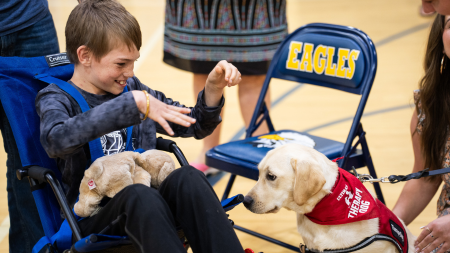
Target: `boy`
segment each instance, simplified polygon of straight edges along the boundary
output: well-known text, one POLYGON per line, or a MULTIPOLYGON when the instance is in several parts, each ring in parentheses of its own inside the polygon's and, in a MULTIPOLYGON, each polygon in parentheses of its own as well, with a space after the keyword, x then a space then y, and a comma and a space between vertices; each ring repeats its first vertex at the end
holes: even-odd
MULTIPOLYGON (((156 144, 156 132, 177 136, 203 138, 211 133, 221 120, 219 115, 224 102, 222 95, 223 87, 236 85, 240 80, 240 73, 234 66, 224 61, 219 62, 210 74, 204 90, 198 94, 197 104, 192 108, 187 108, 142 84, 134 75, 133 70, 134 61, 139 57, 139 49, 141 45, 141 32, 136 19, 114 0, 87 0, 78 5, 70 14, 66 27, 66 46, 69 59, 75 64, 74 74, 69 83, 81 93, 89 105, 91 109, 83 114, 73 98, 53 84, 40 91, 36 98, 36 108, 41 120, 41 142, 50 157, 56 158, 59 167, 62 172, 68 201, 71 206, 75 204, 84 171, 90 160, 88 142, 100 137, 104 154, 108 155, 124 151, 128 127, 135 125, 132 132, 133 148, 154 149, 156 144), (126 86, 131 91, 121 94, 126 86)), ((137 184, 127 187, 107 202, 97 214, 79 222, 82 234, 101 233, 119 235, 128 235, 138 252, 186 252, 176 234, 176 226, 181 226, 194 252, 199 253, 244 252, 213 190, 202 173, 188 165, 173 172, 161 185, 158 190, 137 184)))

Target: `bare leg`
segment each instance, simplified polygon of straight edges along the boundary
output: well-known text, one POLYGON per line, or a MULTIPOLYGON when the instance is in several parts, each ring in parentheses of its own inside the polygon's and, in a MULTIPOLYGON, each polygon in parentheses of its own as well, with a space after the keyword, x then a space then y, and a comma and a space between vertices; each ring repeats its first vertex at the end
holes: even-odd
MULTIPOLYGON (((246 128, 248 128, 256 105, 265 79, 265 75, 245 75, 247 76, 242 76, 242 80, 238 86, 238 90, 240 106, 241 112, 244 122, 246 128)), ((254 132, 253 136, 263 134, 269 132, 267 124, 265 122, 254 132)), ((265 101, 267 106, 270 110, 270 88, 266 94, 265 101)))
MULTIPOLYGON (((216 128, 212 134, 203 139, 203 146, 201 151, 199 155, 196 159, 195 162, 204 164, 205 162, 205 153, 210 149, 218 145, 219 144, 221 128, 222 124, 219 124, 216 128)), ((204 74, 194 74, 194 83, 193 87, 195 102, 197 99, 198 93, 204 88, 208 75, 204 74)), ((223 107, 221 114, 222 120, 223 118, 224 108, 223 107)))

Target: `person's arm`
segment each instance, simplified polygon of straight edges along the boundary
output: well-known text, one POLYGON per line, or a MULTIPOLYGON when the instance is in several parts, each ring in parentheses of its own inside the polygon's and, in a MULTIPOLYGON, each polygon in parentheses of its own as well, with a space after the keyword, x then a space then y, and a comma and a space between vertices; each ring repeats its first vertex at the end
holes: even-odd
POLYGON ((224 87, 230 87, 238 84, 241 80, 241 74, 233 65, 225 61, 220 61, 209 75, 204 90, 199 93, 195 107, 188 108, 178 102, 166 97, 162 92, 152 90, 143 84, 134 76, 130 81, 135 82, 131 85, 139 90, 145 90, 152 95, 152 100, 150 106, 149 118, 157 122, 156 129, 158 133, 167 134, 177 137, 194 137, 197 139, 201 139, 212 133, 216 127, 221 121, 220 113, 224 104, 223 91, 224 87), (167 120, 172 121, 173 123, 165 121, 167 120), (173 110, 179 110, 176 112, 173 110))
MULTIPOLYGON (((412 180, 406 182, 398 200, 392 211, 400 218, 404 221, 406 225, 410 224, 424 209, 426 207, 437 191, 440 185, 441 181, 431 181, 424 178, 412 180)), ((419 135, 415 130, 418 122, 418 117, 416 109, 413 114, 410 127, 412 139, 412 143, 414 154, 414 159, 413 173, 420 171, 424 169, 424 160, 421 151, 421 143, 419 135)))
POLYGON ((220 113, 224 103, 224 98, 222 97, 218 106, 212 107, 208 107, 204 101, 203 90, 199 93, 196 105, 193 107, 187 107, 179 102, 166 97, 164 93, 152 89, 140 82, 140 81, 136 76, 128 80, 128 81, 134 92, 141 93, 143 92, 140 90, 145 90, 149 93, 153 103, 150 106, 149 120, 155 121, 156 131, 161 134, 170 135, 174 137, 194 137, 197 139, 201 139, 212 133, 216 126, 221 122, 220 113), (177 122, 172 122, 163 120, 157 121, 152 113, 158 113, 168 115, 172 117, 177 116, 177 122), (171 110, 175 109, 180 110, 176 113, 167 111, 167 107, 171 110), (162 112, 161 107, 166 111, 167 112, 162 112), (161 108, 155 108, 155 104, 161 108), (165 128, 161 123, 166 124, 165 128))
POLYGON ((125 128, 129 126, 139 124, 141 121, 139 113, 133 94, 130 92, 102 104, 84 113, 71 117, 69 111, 71 107, 70 101, 66 95, 56 89, 47 88, 39 92, 36 98, 36 106, 37 112, 40 118, 40 137, 42 145, 50 157, 58 157, 62 158, 73 153, 87 143, 106 134, 116 130, 125 128))
POLYGON ((205 85, 204 94, 205 101, 206 105, 210 107, 214 106, 218 106, 223 95, 223 90, 226 86, 231 87, 237 85, 241 80, 241 75, 237 68, 230 63, 222 59, 209 74, 205 85))
POLYGON ((165 97, 163 93, 154 91, 141 83, 135 76, 130 80, 136 83, 133 84, 140 90, 133 90, 132 93, 135 99, 137 106, 142 113, 145 114, 149 106, 148 118, 156 122, 159 132, 173 136, 176 136, 176 130, 181 127, 185 128, 189 128, 192 124, 196 123, 196 119, 187 115, 192 115, 191 109, 179 104, 179 103, 165 97), (141 90, 145 90, 149 93, 148 98, 146 96, 141 90), (147 100, 147 98, 149 103, 147 106, 147 100))
MULTIPOLYGON (((193 137, 197 139, 202 139, 211 134, 217 126, 221 121, 220 113, 222 108, 224 104, 224 100, 223 96, 219 102, 218 106, 210 107, 207 106, 204 100, 204 89, 198 94, 196 106, 189 108, 190 112, 185 116, 195 119, 195 123, 188 125, 190 126, 185 126, 168 122, 174 134, 171 136, 178 137, 193 137)), ((162 101, 166 104, 178 107, 187 108, 178 102, 166 97, 163 93, 156 91, 152 91, 155 93, 155 97, 162 101)), ((167 134, 166 130, 162 128, 160 124, 156 124, 156 128, 157 132, 163 134, 167 134)))

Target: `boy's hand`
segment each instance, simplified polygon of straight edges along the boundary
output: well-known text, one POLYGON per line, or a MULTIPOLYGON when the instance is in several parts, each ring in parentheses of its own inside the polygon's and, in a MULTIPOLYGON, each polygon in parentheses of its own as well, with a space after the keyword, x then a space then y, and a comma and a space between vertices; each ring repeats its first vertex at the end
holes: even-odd
MULTIPOLYGON (((174 133, 167 121, 173 122, 173 123, 187 127, 196 122, 196 120, 186 115, 192 111, 188 108, 185 108, 168 105, 160 101, 149 94, 150 103, 148 117, 155 121, 159 123, 170 136, 174 135, 174 133)), ((142 91, 132 91, 139 110, 143 114, 145 114, 147 109, 147 99, 145 95, 142 91)))
POLYGON ((206 82, 205 89, 205 103, 209 106, 217 106, 222 96, 223 92, 223 88, 227 86, 230 87, 237 85, 241 80, 241 74, 235 66, 225 60, 221 60, 210 73, 206 82))
POLYGON ((206 85, 207 86, 209 85, 217 89, 222 89, 227 86, 230 87, 238 84, 241 80, 241 75, 237 68, 233 65, 225 60, 221 60, 210 73, 207 80, 206 85))

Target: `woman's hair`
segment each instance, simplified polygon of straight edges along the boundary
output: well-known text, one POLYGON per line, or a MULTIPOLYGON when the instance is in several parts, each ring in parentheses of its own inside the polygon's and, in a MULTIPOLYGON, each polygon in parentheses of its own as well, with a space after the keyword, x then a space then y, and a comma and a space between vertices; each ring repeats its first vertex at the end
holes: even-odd
POLYGON ((438 14, 433 22, 428 40, 424 64, 425 74, 419 84, 420 92, 420 99, 416 104, 416 109, 420 116, 425 114, 425 118, 420 136, 421 144, 421 151, 424 158, 425 168, 432 170, 441 169, 445 153, 445 146, 449 132, 450 116, 450 66, 446 66, 449 60, 444 51, 442 36, 444 31, 445 17, 438 14), (440 73, 441 65, 441 60, 444 58, 442 73, 440 73), (421 108, 418 107, 419 102, 421 103, 421 108))
POLYGON ((94 57, 98 60, 111 51, 116 46, 120 43, 125 43, 129 49, 134 45, 138 51, 142 43, 142 39, 140 27, 137 21, 121 4, 114 0, 84 0, 72 10, 67 22, 65 31, 66 41, 66 50, 70 61, 75 64, 79 63, 77 53, 77 49, 84 44, 92 52, 94 57))

